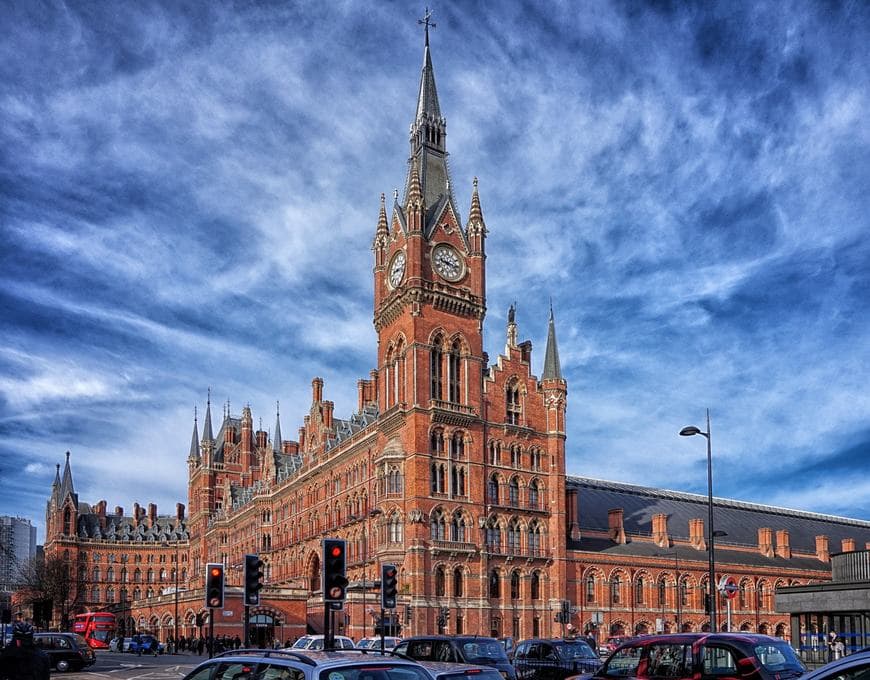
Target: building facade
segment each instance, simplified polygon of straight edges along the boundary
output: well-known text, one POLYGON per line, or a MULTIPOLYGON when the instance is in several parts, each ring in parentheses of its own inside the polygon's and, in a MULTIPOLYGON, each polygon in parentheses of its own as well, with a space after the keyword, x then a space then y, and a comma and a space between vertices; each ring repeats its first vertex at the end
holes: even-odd
POLYGON ((0 592, 10 592, 14 589, 21 567, 36 555, 37 548, 36 533, 36 527, 32 525, 29 519, 7 516, 0 516, 0 592))
MULTIPOLYGON (((68 456, 62 478, 58 470, 47 511, 47 552, 65 559, 82 574, 82 608, 115 608, 125 625, 168 635, 197 633, 197 615, 204 614, 203 575, 209 561, 226 564, 229 586, 225 608, 213 613, 216 634, 242 635, 241 570, 245 554, 258 553, 266 566, 260 606, 250 612, 257 642, 322 629, 321 540, 328 536, 348 540, 349 598, 337 621, 337 631, 357 638, 373 633, 379 617, 378 565, 392 562, 399 567, 400 595, 396 617, 404 635, 438 631, 526 637, 560 635, 575 629, 595 629, 603 639, 609 632, 701 628, 707 568, 704 497, 567 476, 565 472, 567 383, 561 373, 552 309, 543 357, 533 355, 531 342, 521 341, 514 308, 508 313, 504 350, 492 364, 482 347, 486 304, 486 227, 476 178, 470 188, 470 209, 463 220, 454 193, 447 158, 447 122, 440 109, 427 30, 403 196, 395 195, 389 207, 383 194, 373 236, 374 325, 378 335, 377 367, 359 381, 356 413, 338 419, 321 378, 312 380, 311 404, 295 439, 283 439, 279 414, 272 435, 255 427, 250 407, 234 416, 227 405, 216 428, 209 397, 200 433, 196 417, 187 457, 188 503, 165 517, 152 505, 107 513, 105 500, 90 506, 77 500, 68 456), (556 620, 567 600, 567 620, 556 620)), ((731 627, 779 632, 789 619, 772 611, 774 587, 829 580, 828 541, 865 545, 870 539, 870 523, 716 499, 717 525, 730 535, 717 551, 717 561, 742 584, 731 627)))

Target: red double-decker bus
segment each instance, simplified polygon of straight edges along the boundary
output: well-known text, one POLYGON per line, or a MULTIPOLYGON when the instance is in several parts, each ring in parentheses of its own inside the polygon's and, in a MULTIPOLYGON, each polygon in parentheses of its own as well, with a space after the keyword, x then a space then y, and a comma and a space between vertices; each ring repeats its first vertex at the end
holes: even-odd
POLYGON ((73 631, 83 636, 90 647, 96 649, 107 648, 115 630, 115 615, 109 612, 92 612, 76 615, 73 624, 73 631))

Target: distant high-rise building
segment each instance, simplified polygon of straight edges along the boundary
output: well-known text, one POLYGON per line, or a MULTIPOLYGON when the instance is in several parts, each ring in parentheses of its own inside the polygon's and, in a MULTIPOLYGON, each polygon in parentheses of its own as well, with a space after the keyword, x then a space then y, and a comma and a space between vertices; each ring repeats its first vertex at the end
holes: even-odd
POLYGON ((32 525, 29 519, 7 516, 0 516, 0 591, 9 591, 13 590, 21 567, 37 554, 36 527, 32 525))

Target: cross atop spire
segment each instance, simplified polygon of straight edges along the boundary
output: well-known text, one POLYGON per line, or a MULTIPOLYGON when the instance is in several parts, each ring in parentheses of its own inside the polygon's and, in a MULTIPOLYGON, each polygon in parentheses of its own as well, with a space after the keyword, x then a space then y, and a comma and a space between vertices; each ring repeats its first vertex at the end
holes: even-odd
POLYGON ((436 28, 436 24, 430 21, 432 14, 428 7, 426 7, 423 19, 418 19, 418 25, 425 25, 425 46, 428 47, 429 45, 429 27, 436 28))
POLYGON ((562 376, 556 337, 555 323, 553 309, 551 300, 548 327, 548 333, 542 377, 543 380, 563 380, 562 376))

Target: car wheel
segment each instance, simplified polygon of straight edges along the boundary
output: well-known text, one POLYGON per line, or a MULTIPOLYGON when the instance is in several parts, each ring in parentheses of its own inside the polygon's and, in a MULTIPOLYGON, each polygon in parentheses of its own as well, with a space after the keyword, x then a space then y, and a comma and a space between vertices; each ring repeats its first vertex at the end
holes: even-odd
POLYGON ((56 669, 60 672, 67 672, 70 667, 69 661, 64 659, 60 659, 56 665, 56 669))

